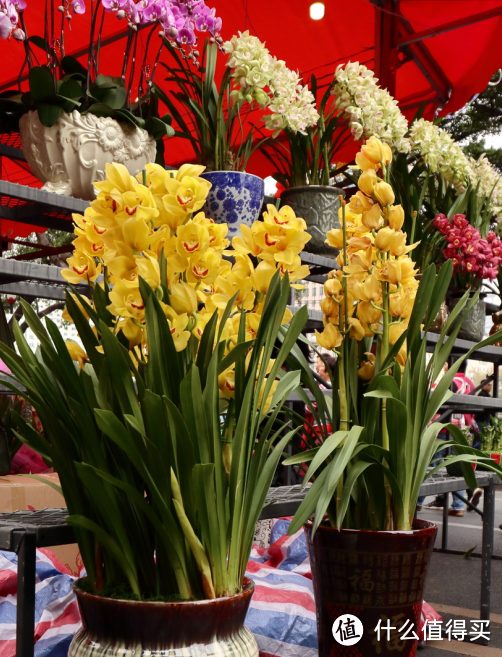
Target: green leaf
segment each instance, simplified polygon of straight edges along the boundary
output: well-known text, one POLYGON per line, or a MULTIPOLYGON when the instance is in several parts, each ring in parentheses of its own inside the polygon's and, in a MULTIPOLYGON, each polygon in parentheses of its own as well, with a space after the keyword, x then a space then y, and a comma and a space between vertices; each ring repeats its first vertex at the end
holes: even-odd
POLYGON ((57 121, 60 117, 63 111, 63 107, 53 104, 49 104, 38 102, 38 112, 39 118, 42 124, 47 127, 52 127, 57 121))
MULTIPOLYGON (((52 74, 47 66, 34 66, 29 73, 29 78, 30 92, 33 98, 36 102, 40 102, 49 96, 55 95, 56 91, 52 74)), ((53 125, 54 122, 50 124, 43 123, 48 126, 53 125)))
POLYGON ((146 121, 144 126, 148 133, 156 140, 162 139, 165 136, 170 137, 174 135, 174 129, 169 125, 160 119, 156 117, 149 117, 146 121))
POLYGON ((62 60, 61 64, 65 74, 73 74, 78 73, 87 78, 87 69, 75 58, 71 56, 65 56, 62 60))

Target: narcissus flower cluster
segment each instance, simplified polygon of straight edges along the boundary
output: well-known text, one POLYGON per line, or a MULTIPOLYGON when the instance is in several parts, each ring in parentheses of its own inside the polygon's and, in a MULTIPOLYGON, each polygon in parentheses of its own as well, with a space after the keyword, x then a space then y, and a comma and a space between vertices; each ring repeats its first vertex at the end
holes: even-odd
MULTIPOLYGON (((216 224, 201 212, 211 185, 200 176, 205 167, 185 164, 177 171, 167 171, 157 164, 148 164, 144 173, 134 178, 122 164, 107 164, 105 181, 94 184, 99 194, 82 215, 73 215, 75 226, 74 254, 68 260, 69 269, 63 270, 63 276, 71 284, 86 282, 104 287, 100 276, 106 277, 110 303, 108 309, 113 316, 116 327, 126 338, 133 356, 138 360, 148 358, 148 339, 145 326, 145 305, 140 290, 140 279, 144 279, 156 293, 167 318, 176 349, 180 351, 188 348, 195 354, 205 326, 215 311, 221 317, 230 299, 237 294, 232 311, 221 334, 228 347, 237 342, 241 312, 245 312, 246 341, 256 336, 269 284, 275 272, 288 273, 291 281, 297 281, 308 275, 308 267, 301 265, 300 252, 310 237, 306 232, 306 223, 287 206, 279 210, 269 205, 262 221, 256 221, 251 227, 241 226, 242 237, 235 237, 230 249, 227 224, 216 224), (232 262, 223 256, 234 256, 232 262)), ((234 372, 231 368, 220 375, 220 388, 224 396, 232 397, 234 372)), ((85 355, 72 346, 72 353, 80 363, 85 363, 85 355)), ((285 324, 292 318, 289 310, 282 319, 285 324)))
MULTIPOLYGON (((388 344, 394 344, 406 328, 411 314, 418 286, 415 264, 408 254, 416 245, 407 246, 407 235, 401 231, 404 220, 404 211, 400 205, 394 205, 395 199, 393 189, 385 180, 385 174, 393 156, 389 146, 373 136, 361 150, 356 159, 362 172, 358 181, 359 191, 352 197, 348 206, 342 203, 339 214, 342 227, 329 230, 326 241, 329 245, 340 250, 337 260, 340 269, 331 272, 324 286, 325 296, 320 305, 324 315, 324 331, 316 333, 318 343, 321 347, 339 352, 344 339, 351 338, 358 340, 376 335, 383 335, 388 344)), ((366 360, 360 363, 359 375, 366 380, 372 378, 374 370, 374 357, 368 353, 366 360)), ((403 347, 396 358, 403 366, 406 359, 406 352, 403 347)))
POLYGON ((489 232, 485 239, 481 238, 479 230, 470 225, 465 216, 461 214, 454 215, 450 220, 442 214, 438 214, 435 219, 433 224, 444 237, 446 242, 443 254, 446 259, 452 260, 455 274, 460 281, 460 286, 464 288, 469 287, 479 287, 483 279, 493 280, 497 278, 498 268, 502 260, 502 243, 493 232, 489 232))

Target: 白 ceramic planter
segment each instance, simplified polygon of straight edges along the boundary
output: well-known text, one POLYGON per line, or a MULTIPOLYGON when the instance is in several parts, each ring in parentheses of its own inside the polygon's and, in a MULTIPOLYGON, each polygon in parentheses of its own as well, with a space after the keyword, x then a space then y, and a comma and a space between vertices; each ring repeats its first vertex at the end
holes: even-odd
POLYGON ((169 655, 173 657, 213 657, 258 657, 258 648, 252 633, 243 625, 254 589, 254 583, 246 577, 243 591, 233 596, 218 599, 187 602, 143 602, 119 600, 92 595, 81 590, 76 582, 73 587, 77 598, 83 626, 75 635, 69 649, 69 657, 141 657, 155 655, 169 655))
POLYGON ((264 181, 257 176, 245 172, 235 171, 215 171, 213 172, 205 172, 200 176, 210 182, 212 186, 202 210, 206 216, 215 222, 228 224, 228 237, 231 238, 239 234, 239 228, 242 223, 250 227, 259 217, 264 197, 264 181))
MULTIPOLYGON (((486 305, 484 301, 480 299, 467 314, 463 319, 461 327, 457 338, 475 342, 479 342, 483 339, 485 331, 486 313, 486 305)), ((453 293, 449 301, 449 308, 451 312, 459 301, 462 295, 453 293)), ((469 299, 466 305, 470 303, 469 299)), ((462 314, 465 313, 463 309, 462 314)))
POLYGON ((336 187, 311 185, 311 186, 294 187, 284 190, 281 195, 281 205, 290 205, 297 216, 302 218, 306 221, 308 233, 313 237, 305 246, 305 251, 319 255, 335 258, 338 254, 339 250, 328 246, 325 242, 327 232, 332 229, 341 227, 338 214, 340 206, 339 195, 344 196, 344 191, 336 187))
POLYGON ((416 519, 413 531, 387 531, 338 530, 320 525, 312 540, 312 523, 304 527, 312 570, 317 617, 319 657, 328 657, 334 655, 338 657, 384 657, 398 654, 402 657, 411 657, 416 654, 417 639, 401 639, 399 633, 393 630, 388 641, 386 631, 382 632, 379 641, 375 629, 381 619, 383 626, 390 620, 390 626, 400 628, 408 621, 408 629, 413 622, 414 631, 418 634, 423 592, 427 570, 437 531, 436 525, 416 519), (335 641, 332 630, 336 620, 345 613, 358 617, 363 626, 362 636, 356 644, 345 646, 335 641))
POLYGON ((119 122, 109 117, 98 117, 89 113, 82 115, 75 110, 70 113, 64 113, 52 127, 48 128, 40 122, 37 111, 31 111, 23 115, 19 121, 22 146, 24 155, 34 174, 44 185, 42 189, 60 194, 88 200, 96 197, 92 183, 105 179, 105 164, 115 162, 123 164, 133 176, 139 173, 147 163, 155 162, 156 148, 155 140, 143 129, 119 122))

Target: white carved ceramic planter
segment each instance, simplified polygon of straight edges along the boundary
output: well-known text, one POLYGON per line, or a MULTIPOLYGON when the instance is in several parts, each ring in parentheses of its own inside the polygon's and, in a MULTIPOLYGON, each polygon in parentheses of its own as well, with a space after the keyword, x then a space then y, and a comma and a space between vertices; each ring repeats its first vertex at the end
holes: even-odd
POLYGON ((26 159, 36 177, 44 183, 44 190, 87 200, 96 198, 92 183, 105 179, 105 164, 115 162, 124 164, 132 175, 139 173, 147 163, 156 161, 156 142, 145 130, 120 123, 109 117, 98 117, 92 114, 81 115, 77 110, 70 113, 64 113, 52 127, 48 128, 41 124, 37 111, 31 111, 20 118, 20 132, 23 150, 26 159))

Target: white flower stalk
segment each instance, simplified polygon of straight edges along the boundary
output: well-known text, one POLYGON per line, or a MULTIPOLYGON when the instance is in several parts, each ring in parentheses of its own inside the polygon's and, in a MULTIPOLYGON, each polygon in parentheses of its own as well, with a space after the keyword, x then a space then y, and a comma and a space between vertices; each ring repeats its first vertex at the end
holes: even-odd
POLYGON ((267 107, 272 113, 264 118, 266 127, 274 132, 274 137, 279 132, 287 128, 295 132, 305 133, 306 129, 315 125, 319 119, 315 104, 315 99, 307 87, 301 84, 301 79, 296 72, 289 70, 284 62, 270 55, 269 51, 259 39, 252 36, 246 31, 226 42, 223 47, 229 56, 227 65, 233 69, 232 76, 237 86, 232 92, 232 97, 237 100, 255 101, 263 108, 267 107))
POLYGON ((470 169, 470 176, 472 187, 478 190, 477 197, 489 202, 492 214, 499 223, 502 219, 502 174, 494 169, 492 165, 484 153, 477 159, 470 157, 468 158, 470 169))
POLYGON ((372 71, 357 62, 350 62, 343 66, 339 66, 335 73, 335 83, 331 93, 336 97, 335 106, 347 114, 351 132, 356 140, 369 138, 375 136, 400 152, 409 152, 410 148, 409 140, 405 136, 408 130, 408 123, 398 106, 398 102, 385 90, 381 89, 372 71))

